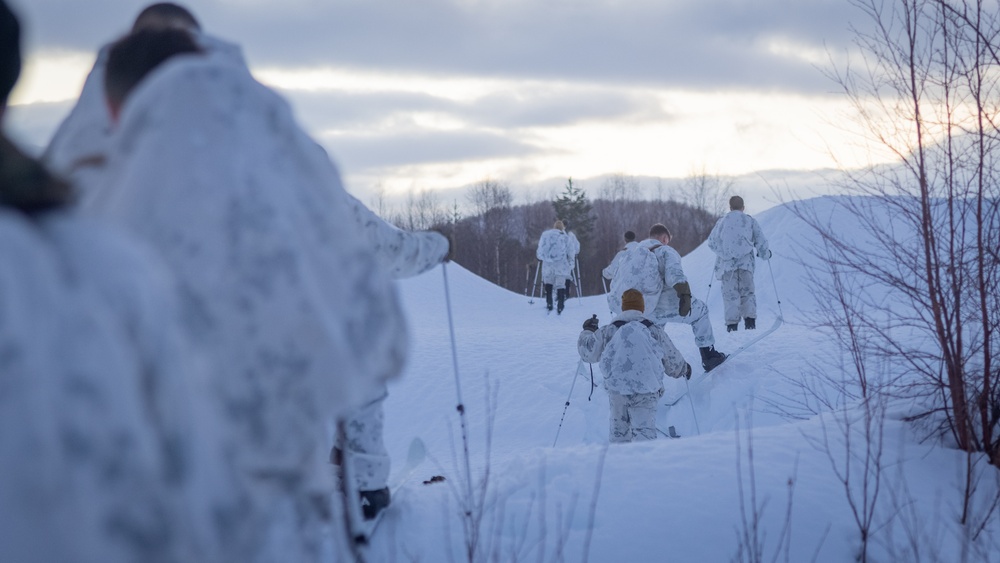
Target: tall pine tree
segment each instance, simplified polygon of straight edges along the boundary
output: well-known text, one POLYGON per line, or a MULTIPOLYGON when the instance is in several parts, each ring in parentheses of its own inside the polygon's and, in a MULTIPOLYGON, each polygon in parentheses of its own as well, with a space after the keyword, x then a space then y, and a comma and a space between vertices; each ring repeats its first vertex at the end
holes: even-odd
POLYGON ((567 229, 575 234, 581 245, 581 254, 588 254, 593 251, 589 244, 593 230, 595 221, 592 210, 592 206, 583 190, 574 185, 571 178, 569 178, 563 193, 552 202, 558 218, 563 221, 567 229))

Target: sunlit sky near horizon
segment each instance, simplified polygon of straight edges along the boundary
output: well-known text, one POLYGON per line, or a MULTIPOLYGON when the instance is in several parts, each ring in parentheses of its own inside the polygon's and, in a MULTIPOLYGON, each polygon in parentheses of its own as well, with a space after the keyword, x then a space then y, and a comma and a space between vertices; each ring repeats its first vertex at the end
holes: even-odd
MULTIPOLYGON (((609 174, 676 179, 694 173, 745 175, 768 170, 804 171, 859 166, 888 157, 858 148, 859 133, 846 100, 824 72, 844 64, 861 14, 843 0, 283 0, 194 0, 182 3, 198 17, 206 33, 240 44, 257 78, 285 94, 303 125, 335 157, 349 190, 365 195, 380 187, 391 195, 414 190, 458 188, 488 177, 526 188, 569 177, 584 180, 609 174)), ((10 132, 30 149, 41 150, 72 105, 100 47, 125 32, 146 2, 129 0, 7 0, 23 20, 26 64, 7 119, 10 132)))

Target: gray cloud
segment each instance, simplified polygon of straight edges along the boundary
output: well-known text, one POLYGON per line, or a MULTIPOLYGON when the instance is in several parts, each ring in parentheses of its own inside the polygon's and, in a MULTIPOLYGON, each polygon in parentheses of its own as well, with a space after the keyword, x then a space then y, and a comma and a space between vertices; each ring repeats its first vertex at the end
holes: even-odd
POLYGON ((487 132, 465 131, 448 132, 416 132, 401 134, 374 135, 352 134, 331 136, 320 136, 320 140, 332 150, 334 161, 349 162, 352 172, 370 169, 374 171, 386 168, 467 160, 479 160, 496 158, 523 157, 542 151, 527 143, 514 140, 506 136, 487 132))
MULTIPOLYGON (((779 89, 814 92, 829 88, 828 82, 808 63, 770 54, 761 46, 765 38, 778 35, 815 48, 843 49, 849 40, 848 23, 854 14, 849 3, 838 0, 790 2, 783 0, 671 0, 632 0, 628 2, 585 0, 459 2, 452 0, 303 0, 271 1, 192 0, 188 3, 209 32, 242 44, 251 64, 276 66, 329 64, 397 71, 665 85, 694 88, 736 88, 779 89)), ((130 0, 16 0, 30 21, 32 44, 91 50, 126 29, 145 2, 130 0)))
POLYGON ((567 125, 593 119, 640 119, 654 115, 663 120, 663 111, 646 97, 599 89, 549 88, 540 87, 531 93, 497 91, 470 102, 460 102, 424 94, 401 92, 358 93, 289 91, 281 92, 293 103, 300 118, 311 130, 351 129, 391 118, 397 120, 418 111, 446 114, 467 122, 471 128, 518 128, 567 125))

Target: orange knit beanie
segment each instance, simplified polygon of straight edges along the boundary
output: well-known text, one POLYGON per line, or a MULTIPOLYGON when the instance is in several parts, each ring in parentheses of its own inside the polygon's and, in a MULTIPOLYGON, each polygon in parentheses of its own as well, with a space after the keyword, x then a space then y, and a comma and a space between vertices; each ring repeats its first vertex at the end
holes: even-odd
POLYGON ((622 296, 622 311, 631 310, 644 311, 644 298, 642 293, 635 289, 627 289, 622 296))

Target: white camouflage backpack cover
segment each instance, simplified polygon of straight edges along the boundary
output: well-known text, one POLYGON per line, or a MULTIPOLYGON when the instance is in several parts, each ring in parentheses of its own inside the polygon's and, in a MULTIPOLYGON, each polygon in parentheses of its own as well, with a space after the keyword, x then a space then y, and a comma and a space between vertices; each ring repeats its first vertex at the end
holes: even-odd
POLYGON ((606 389, 625 395, 655 393, 662 387, 664 372, 663 358, 664 354, 652 333, 653 323, 645 318, 640 321, 627 321, 621 320, 611 323, 618 328, 605 348, 600 361, 601 369, 604 374, 606 389))
POLYGON ((656 243, 652 245, 644 244, 634 245, 624 251, 615 274, 611 281, 609 293, 609 303, 613 313, 617 314, 621 313, 621 298, 623 293, 629 289, 635 289, 643 294, 645 305, 644 314, 650 314, 659 300, 659 296, 663 289, 663 275, 660 269, 659 262, 654 251, 661 245, 656 243))

